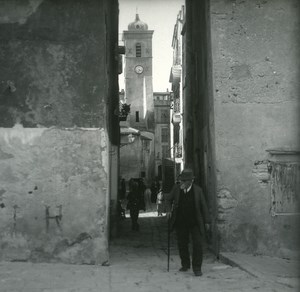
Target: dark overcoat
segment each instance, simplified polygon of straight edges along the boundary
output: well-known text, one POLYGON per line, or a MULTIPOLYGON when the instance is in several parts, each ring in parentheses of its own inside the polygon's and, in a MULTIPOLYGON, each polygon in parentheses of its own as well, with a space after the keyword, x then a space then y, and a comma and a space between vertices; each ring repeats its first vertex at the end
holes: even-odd
MULTIPOLYGON (((210 218, 208 209, 204 195, 202 190, 201 187, 193 183, 194 198, 195 202, 195 206, 197 225, 198 225, 200 229, 201 235, 204 235, 204 224, 210 223, 210 218)), ((178 209, 178 205, 180 193, 180 187, 179 185, 175 185, 169 194, 167 198, 167 199, 171 205, 171 210, 170 227, 173 231, 178 209)))

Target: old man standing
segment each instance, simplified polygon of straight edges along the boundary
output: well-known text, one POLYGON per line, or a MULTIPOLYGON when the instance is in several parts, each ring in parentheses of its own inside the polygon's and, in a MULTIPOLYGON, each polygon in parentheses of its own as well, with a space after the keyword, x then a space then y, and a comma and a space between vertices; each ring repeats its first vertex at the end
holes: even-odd
POLYGON ((175 185, 170 193, 168 200, 172 205, 172 210, 170 218, 170 226, 171 230, 175 229, 177 234, 178 248, 182 266, 179 271, 185 272, 190 268, 192 263, 192 268, 195 276, 202 276, 202 269, 201 271, 203 257, 202 242, 205 232, 205 227, 208 231, 210 227, 210 217, 204 195, 202 189, 194 183, 194 175, 192 169, 184 169, 178 177, 180 183, 175 185), (190 236, 192 240, 192 262, 191 261, 188 245, 190 236))

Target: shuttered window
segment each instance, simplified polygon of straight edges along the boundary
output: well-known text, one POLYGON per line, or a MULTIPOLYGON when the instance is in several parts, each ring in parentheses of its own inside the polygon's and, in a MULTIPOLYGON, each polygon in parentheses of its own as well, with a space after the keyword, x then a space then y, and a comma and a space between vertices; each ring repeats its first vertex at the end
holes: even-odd
POLYGON ((136 57, 141 57, 141 43, 137 43, 136 46, 136 57))
POLYGON ((164 142, 169 142, 169 129, 167 128, 162 128, 161 131, 161 140, 162 144, 164 142))
POLYGON ((281 213, 290 214, 299 212, 298 210, 300 199, 300 167, 299 163, 283 162, 271 162, 271 188, 272 204, 272 208, 273 214, 277 214, 280 215, 281 213))

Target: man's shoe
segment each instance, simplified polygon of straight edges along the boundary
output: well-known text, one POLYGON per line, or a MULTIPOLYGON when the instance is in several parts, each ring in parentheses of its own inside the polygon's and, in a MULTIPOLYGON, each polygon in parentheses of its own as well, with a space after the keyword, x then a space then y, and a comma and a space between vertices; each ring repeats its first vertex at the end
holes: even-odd
POLYGON ((189 270, 189 267, 182 267, 178 270, 181 272, 185 272, 189 270))
POLYGON ((202 272, 200 271, 194 271, 194 275, 197 276, 202 276, 202 272))

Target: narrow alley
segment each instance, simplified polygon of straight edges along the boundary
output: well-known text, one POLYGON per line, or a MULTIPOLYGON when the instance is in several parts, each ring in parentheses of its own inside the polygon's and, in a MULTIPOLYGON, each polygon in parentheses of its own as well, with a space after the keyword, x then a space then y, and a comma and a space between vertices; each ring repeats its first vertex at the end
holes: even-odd
POLYGON ((300 109, 299 88, 300 0, 207 0, 199 1, 177 0, 18 0, 0 0, 0 292, 93 291, 108 292, 245 291, 300 292, 300 109), (182 255, 182 267, 185 271, 190 265, 186 252, 188 234, 191 230, 195 249, 194 263, 195 275, 191 269, 182 273, 175 234, 172 235, 168 270, 168 231, 166 215, 158 216, 157 212, 170 210, 165 201, 173 201, 182 255), (201 246, 202 226, 209 232, 210 252, 206 252, 201 266, 201 246), (134 222, 132 231, 128 210, 124 221, 120 217, 120 206, 124 209, 128 207, 134 220, 141 209, 139 225, 134 222))
POLYGON ((110 251, 111 256, 110 263, 105 266, 83 265, 72 265, 45 263, 11 262, 0 262, 0 292, 20 292, 73 291, 129 292, 140 291, 146 292, 159 291, 203 291, 217 292, 222 291, 281 291, 296 291, 297 287, 286 282, 272 282, 260 277, 256 277, 237 267, 233 267, 216 260, 214 256, 207 253, 204 260, 202 277, 195 277, 191 271, 183 273, 177 271, 180 266, 174 234, 171 238, 170 261, 170 270, 167 272, 167 224, 166 217, 157 217, 156 213, 141 213, 139 218, 140 232, 131 231, 130 220, 127 213, 127 218, 121 222, 119 237, 111 242, 110 251))

